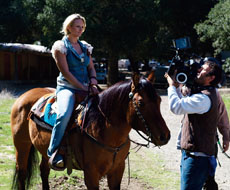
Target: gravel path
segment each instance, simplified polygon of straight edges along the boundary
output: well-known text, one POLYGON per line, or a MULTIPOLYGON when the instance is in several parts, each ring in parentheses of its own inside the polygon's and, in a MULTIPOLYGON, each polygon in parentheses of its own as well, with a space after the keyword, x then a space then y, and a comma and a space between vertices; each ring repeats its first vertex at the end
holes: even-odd
MULTIPOLYGON (((176 149, 176 142, 179 129, 181 120, 183 116, 174 115, 174 114, 169 111, 168 104, 168 100, 167 96, 161 96, 162 100, 161 107, 161 112, 164 119, 171 132, 171 138, 168 144, 159 148, 151 148, 148 150, 158 154, 159 154, 165 159, 166 163, 166 165, 169 169, 179 173, 180 159, 181 155, 179 150, 176 149)), ((220 152, 219 152, 218 156, 222 167, 218 166, 217 167, 216 176, 216 180, 219 186, 219 190, 229 190, 230 188, 230 159, 228 159, 225 155, 220 152)), ((136 134, 137 133, 132 132, 130 137, 135 139, 138 138, 136 134)), ((230 155, 230 149, 226 152, 230 155)))

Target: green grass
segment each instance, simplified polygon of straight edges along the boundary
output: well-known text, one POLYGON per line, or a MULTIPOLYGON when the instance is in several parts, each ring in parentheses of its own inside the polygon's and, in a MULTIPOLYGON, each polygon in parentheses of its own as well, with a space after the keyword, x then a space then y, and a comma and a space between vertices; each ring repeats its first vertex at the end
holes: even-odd
POLYGON ((14 155, 14 151, 11 134, 10 125, 10 117, 11 107, 15 100, 13 97, 9 96, 3 96, 1 93, 0 98, 0 159, 0 189, 5 190, 9 190, 10 185, 12 180, 11 177, 13 173, 15 161, 14 155))
POLYGON ((226 108, 228 112, 228 116, 230 117, 230 111, 229 113, 230 107, 230 94, 223 94, 222 97, 225 104, 226 108))
POLYGON ((156 154, 154 154, 150 151, 147 151, 147 149, 142 149, 143 152, 139 154, 140 153, 135 153, 131 150, 130 157, 131 173, 131 177, 137 178, 141 181, 145 182, 147 184, 151 187, 154 187, 154 190, 178 190, 179 188, 179 174, 169 170, 165 167, 165 162, 163 158, 156 154))

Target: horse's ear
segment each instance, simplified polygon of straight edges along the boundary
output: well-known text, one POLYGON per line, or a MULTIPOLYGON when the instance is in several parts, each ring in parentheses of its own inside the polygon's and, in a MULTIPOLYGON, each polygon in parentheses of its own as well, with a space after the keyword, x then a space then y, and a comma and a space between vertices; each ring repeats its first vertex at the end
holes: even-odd
POLYGON ((139 83, 140 79, 140 75, 136 72, 134 74, 133 72, 132 79, 132 91, 133 91, 138 88, 139 83))
POLYGON ((155 71, 153 69, 148 76, 147 80, 148 79, 152 84, 154 84, 156 79, 155 75, 155 71))

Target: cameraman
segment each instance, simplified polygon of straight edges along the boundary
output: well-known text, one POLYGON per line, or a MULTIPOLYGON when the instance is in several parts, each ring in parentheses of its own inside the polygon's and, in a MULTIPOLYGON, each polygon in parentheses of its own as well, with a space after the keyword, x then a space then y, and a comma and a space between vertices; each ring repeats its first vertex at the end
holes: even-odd
MULTIPOLYGON (((170 110, 175 114, 185 114, 182 124, 181 143, 182 152, 181 167, 181 190, 200 190, 211 172, 215 172, 216 164, 215 154, 216 134, 216 127, 218 123, 218 101, 217 92, 215 86, 221 81, 221 69, 217 63, 209 60, 207 60, 199 70, 195 80, 197 85, 196 93, 194 90, 191 95, 180 99, 176 89, 180 85, 167 74, 165 76, 169 84, 168 94, 170 110)), ((228 148, 229 144, 229 138, 224 145, 225 152, 228 148)))
MULTIPOLYGON (((217 126, 220 133, 223 137, 222 139, 223 143, 222 148, 223 148, 223 152, 225 152, 227 151, 229 147, 230 129, 228 114, 224 103, 222 98, 220 94, 216 88, 216 90, 218 101, 218 122, 217 126)), ((218 190, 218 185, 215 180, 215 170, 213 170, 213 171, 209 173, 209 176, 205 183, 203 187, 204 190, 218 190)), ((188 87, 184 86, 180 89, 182 91, 177 93, 181 94, 180 93, 184 96, 186 96, 190 95, 190 91, 191 91, 188 87)), ((178 136, 177 147, 178 151, 179 150, 181 149, 180 145, 181 137, 181 129, 178 136)), ((217 158, 218 151, 218 147, 217 142, 216 143, 216 148, 215 157, 217 158)), ((219 140, 216 137, 216 141, 219 140)))

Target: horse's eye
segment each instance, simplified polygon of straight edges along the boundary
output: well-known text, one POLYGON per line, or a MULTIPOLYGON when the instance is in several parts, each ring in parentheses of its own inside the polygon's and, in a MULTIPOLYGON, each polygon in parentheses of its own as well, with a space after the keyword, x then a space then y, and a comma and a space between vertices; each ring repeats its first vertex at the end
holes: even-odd
POLYGON ((138 103, 139 107, 143 107, 144 106, 144 102, 141 100, 139 100, 138 103))

